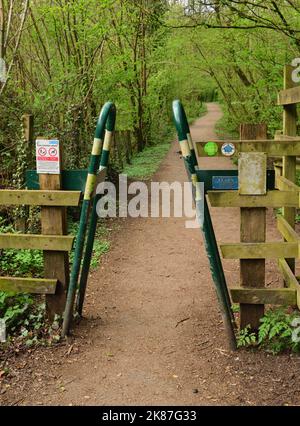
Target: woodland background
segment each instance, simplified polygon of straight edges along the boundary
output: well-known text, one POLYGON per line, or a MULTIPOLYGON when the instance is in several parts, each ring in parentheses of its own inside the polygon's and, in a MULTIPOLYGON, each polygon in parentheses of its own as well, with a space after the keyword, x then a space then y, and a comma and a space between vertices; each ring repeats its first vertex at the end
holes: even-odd
MULTIPOLYGON (((149 146, 167 142, 172 138, 171 101, 175 98, 181 98, 191 120, 200 114, 203 102, 217 100, 223 105, 224 117, 219 126, 223 131, 234 134, 240 122, 267 122, 270 134, 281 127, 281 109, 276 106, 276 91, 282 87, 283 65, 300 55, 300 4, 298 0, 265 1, 253 0, 248 1, 206 0, 199 1, 133 0, 0 0, 0 55, 2 66, 0 89, 0 130, 1 186, 24 187, 24 169, 34 166, 33 149, 22 138, 22 114, 29 113, 34 115, 36 135, 59 137, 64 147, 66 168, 79 168, 87 166, 95 122, 104 101, 113 100, 118 108, 117 129, 129 145, 129 157, 149 146), (6 74, 2 68, 5 60, 6 74)), ((123 163, 131 160, 124 155, 125 159, 113 158, 113 166, 122 169, 123 163)))
MULTIPOLYGON (((172 0, 0 0, 0 188, 25 188, 25 170, 35 168, 34 150, 34 136, 58 137, 63 145, 65 169, 85 168, 88 162, 96 120, 104 101, 113 100, 117 107, 117 129, 110 170, 111 177, 122 171, 135 178, 150 177, 168 149, 175 133, 172 122, 171 105, 173 99, 181 98, 191 122, 205 111, 205 102, 218 101, 222 107, 224 114, 217 129, 220 136, 238 136, 240 122, 267 123, 270 138, 282 127, 282 108, 276 106, 277 94, 283 83, 283 66, 300 56, 300 0, 172 0), (30 144, 24 137, 22 117, 26 113, 34 116, 34 135, 30 144)), ((24 294, 16 295, 0 292, 0 318, 4 318, 9 332, 18 332, 29 346, 45 337, 46 341, 60 339, 56 328, 46 328, 43 321, 45 305, 31 296, 24 294)), ((0 275, 43 277, 43 252, 36 250, 11 250, 0 250, 0 275)), ((39 232, 39 211, 36 207, 26 208, 0 207, 0 232, 39 232)), ((101 255, 109 250, 109 236, 112 224, 99 223, 91 268, 98 267, 101 255)), ((75 235, 78 228, 78 212, 68 216, 68 231, 75 235)), ((69 256, 72 264, 73 251, 69 256)))

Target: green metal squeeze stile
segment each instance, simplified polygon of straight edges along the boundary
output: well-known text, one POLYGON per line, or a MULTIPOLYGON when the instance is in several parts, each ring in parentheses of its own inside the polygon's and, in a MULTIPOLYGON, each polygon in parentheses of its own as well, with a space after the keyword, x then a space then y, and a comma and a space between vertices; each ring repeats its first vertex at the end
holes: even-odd
MULTIPOLYGON (((100 159, 106 157, 106 153, 103 153, 105 147, 102 147, 105 131, 111 132, 114 127, 116 114, 116 109, 114 103, 107 102, 102 109, 97 122, 90 160, 81 211, 79 227, 76 239, 73 265, 72 266, 63 322, 62 335, 65 336, 69 333, 70 326, 73 315, 73 308, 77 287, 85 241, 86 232, 88 220, 89 210, 93 193, 95 188, 97 176, 100 164, 100 159)), ((88 244, 86 254, 85 262, 87 261, 92 252, 97 220, 95 216, 98 213, 93 208, 92 213, 88 244)), ((82 291, 80 300, 83 302, 85 287, 82 291)), ((88 272, 87 263, 84 266, 85 275, 88 272)))
POLYGON ((231 308, 231 304, 224 273, 219 253, 215 235, 207 202, 205 195, 201 193, 198 179, 196 171, 198 164, 184 108, 179 100, 173 101, 173 116, 176 129, 189 180, 192 181, 193 195, 196 207, 197 217, 203 236, 206 251, 210 266, 210 269, 218 300, 224 324, 229 341, 231 350, 236 350, 235 323, 234 316, 231 308))
MULTIPOLYGON (((88 276, 92 257, 94 241, 97 227, 98 216, 97 211, 97 205, 102 195, 96 193, 93 199, 92 205, 92 209, 87 239, 85 252, 83 260, 78 293, 76 305, 76 312, 80 317, 82 313, 85 295, 88 276)), ((111 143, 115 126, 115 114, 109 116, 107 122, 106 129, 100 163, 100 170, 106 170, 108 166, 111 143)))

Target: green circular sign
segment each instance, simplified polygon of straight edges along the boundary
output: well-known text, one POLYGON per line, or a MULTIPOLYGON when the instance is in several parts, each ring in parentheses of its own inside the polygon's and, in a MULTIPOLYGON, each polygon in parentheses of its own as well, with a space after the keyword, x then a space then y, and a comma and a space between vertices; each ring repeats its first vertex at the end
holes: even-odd
POLYGON ((204 146, 204 150, 207 155, 210 156, 215 156, 218 152, 218 145, 214 142, 207 142, 204 146))

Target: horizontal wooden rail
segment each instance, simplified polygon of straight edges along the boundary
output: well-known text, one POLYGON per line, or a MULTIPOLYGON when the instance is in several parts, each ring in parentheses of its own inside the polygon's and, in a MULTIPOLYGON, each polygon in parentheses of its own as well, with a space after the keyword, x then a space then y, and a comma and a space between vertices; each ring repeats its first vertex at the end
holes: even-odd
POLYGON ((281 90, 278 94, 278 105, 286 105, 295 104, 300 102, 300 88, 298 85, 297 87, 289 88, 290 89, 281 90))
MULTIPOLYGON (((215 156, 223 156, 221 148, 224 143, 232 143, 235 147, 236 153, 243 152, 264 152, 270 156, 300 156, 300 138, 293 140, 292 144, 290 140, 279 141, 271 140, 251 140, 239 141, 235 140, 217 141, 213 141, 218 145, 218 150, 215 156)), ((197 152, 199 157, 208 157, 208 155, 205 151, 204 148, 207 142, 195 142, 197 152)))
POLYGON ((277 219, 277 227, 279 231, 284 238, 287 242, 298 243, 296 242, 300 243, 300 237, 297 233, 291 226, 284 218, 283 216, 278 216, 277 219))
POLYGON ((299 139, 299 136, 291 136, 280 134, 276 134, 275 132, 274 138, 275 140, 280 141, 284 140, 284 141, 288 140, 290 141, 294 141, 299 139))
POLYGON ((297 193, 299 193, 300 191, 300 187, 293 182, 286 178, 282 176, 277 175, 275 179, 276 181, 276 187, 281 191, 293 191, 297 193))
POLYGON ((263 304, 286 305, 290 305, 295 306, 297 301, 297 294, 296 290, 287 288, 269 289, 271 288, 253 288, 231 287, 230 292, 233 303, 256 304, 263 304))
MULTIPOLYGON (((274 160, 274 165, 279 166, 277 167, 282 167, 282 157, 278 156, 272 156, 272 157, 274 160)), ((299 170, 300 164, 300 158, 298 157, 296 157, 296 165, 299 170)), ((298 136, 297 139, 298 141, 298 136)))
POLYGON ((30 205, 34 206, 38 205, 43 206, 78 206, 79 204, 81 192, 79 191, 63 191, 41 190, 0 190, 0 205, 30 205))
POLYGON ((57 280, 53 279, 38 279, 30 278, 8 277, 0 277, 0 291, 10 292, 17 293, 24 293, 45 294, 55 294, 57 284, 57 280))
POLYGON ((222 255, 225 259, 261 259, 272 258, 276 259, 281 258, 298 258, 298 243, 280 242, 265 242, 263 243, 241 243, 221 244, 220 247, 222 255))
POLYGON ((281 258, 278 261, 278 265, 279 269, 283 276, 283 278, 287 286, 292 289, 296 290, 297 294, 297 306, 299 310, 300 308, 300 287, 299 283, 297 279, 293 273, 285 259, 281 258))
POLYGON ((240 195, 238 191, 208 191, 208 196, 210 203, 212 207, 243 207, 247 208, 256 207, 268 207, 272 208, 279 207, 299 207, 299 198, 298 194, 287 191, 277 191, 268 191, 266 195, 240 195))
POLYGON ((0 234, 0 249, 36 249, 50 251, 70 251, 72 248, 74 237, 72 236, 50 235, 19 234, 10 234, 0 234))

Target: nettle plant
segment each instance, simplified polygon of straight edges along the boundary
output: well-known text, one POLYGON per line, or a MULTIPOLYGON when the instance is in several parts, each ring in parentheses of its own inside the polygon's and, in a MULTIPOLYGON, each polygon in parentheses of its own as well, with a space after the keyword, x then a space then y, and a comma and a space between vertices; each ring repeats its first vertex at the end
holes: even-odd
POLYGON ((238 347, 258 347, 274 354, 278 354, 286 351, 290 351, 296 353, 300 353, 300 315, 298 311, 289 312, 286 308, 282 308, 268 310, 260 321, 261 323, 257 334, 251 331, 250 325, 239 331, 237 338, 238 347))

